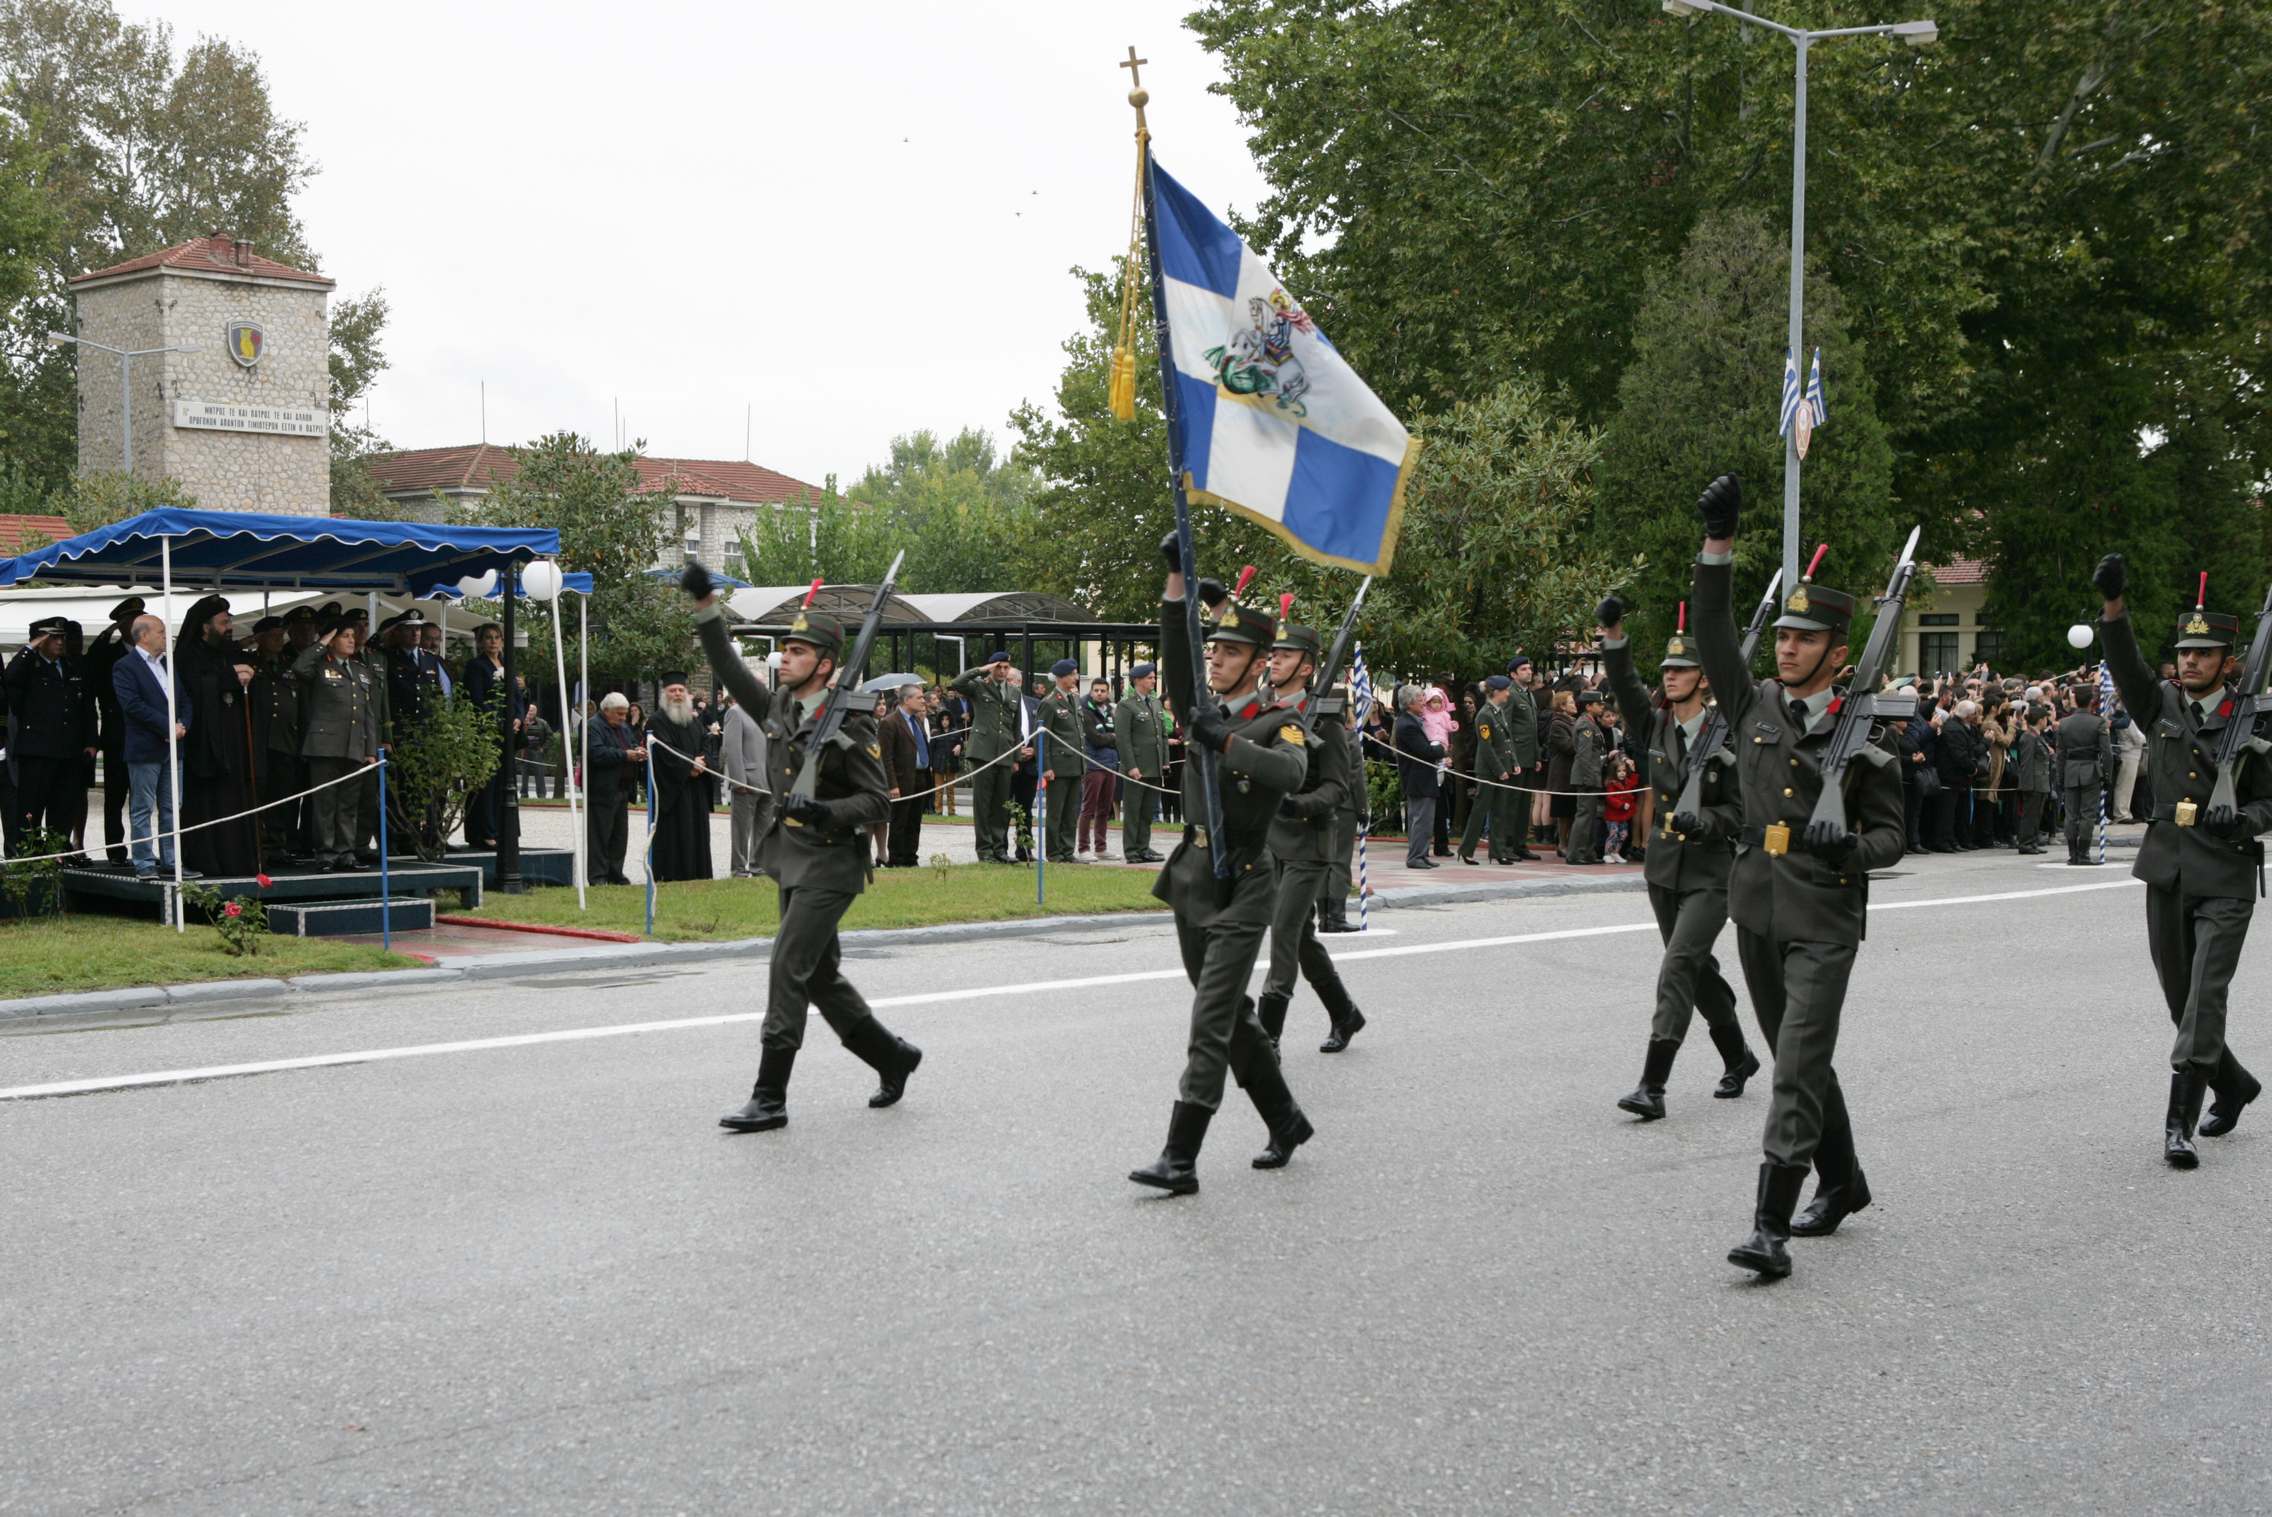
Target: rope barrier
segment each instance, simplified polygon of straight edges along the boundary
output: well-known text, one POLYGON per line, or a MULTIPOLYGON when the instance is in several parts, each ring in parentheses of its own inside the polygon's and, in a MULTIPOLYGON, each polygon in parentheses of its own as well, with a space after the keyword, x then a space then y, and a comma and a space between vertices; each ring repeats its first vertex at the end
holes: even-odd
MULTIPOLYGON (((334 786, 362 779, 375 772, 378 764, 374 761, 343 775, 294 794, 275 799, 227 816, 209 819, 186 827, 179 826, 168 832, 129 836, 126 840, 128 844, 146 839, 153 844, 169 839, 177 841, 187 833, 240 820, 277 807, 295 802, 334 786)), ((53 854, 32 856, 12 856, 0 860, 0 867, 92 856, 92 849, 80 847, 53 854)))
MULTIPOLYGON (((975 767, 961 770, 955 775, 913 795, 904 794, 891 798, 895 804, 915 799, 927 799, 957 785, 964 779, 975 775, 1017 756, 1018 750, 1011 749, 975 767)), ((722 771, 705 767, 703 778, 716 777, 729 787, 758 795, 772 795, 769 787, 754 785, 728 776, 722 771)), ((660 739, 650 735, 645 740, 647 746, 660 749, 690 764, 696 761, 660 739)))

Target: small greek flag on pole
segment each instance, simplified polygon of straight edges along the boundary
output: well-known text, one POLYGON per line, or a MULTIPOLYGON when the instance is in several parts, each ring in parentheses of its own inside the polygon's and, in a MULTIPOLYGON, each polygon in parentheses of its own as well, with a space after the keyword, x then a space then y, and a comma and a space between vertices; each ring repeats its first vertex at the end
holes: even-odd
POLYGON ((1161 309, 1178 392, 1170 413, 1189 499, 1220 505, 1262 525, 1313 562, 1373 575, 1389 573, 1401 523, 1404 492, 1419 444, 1365 384, 1273 274, 1230 228, 1152 159, 1150 168, 1161 309))
POLYGON ((1802 398, 1798 375, 1792 352, 1787 348, 1779 416, 1779 435, 1788 436, 1792 430, 1802 398))
POLYGON ((1798 457, 1803 461, 1806 457, 1813 432, 1825 419, 1821 373, 1820 348, 1813 352, 1805 398, 1797 408, 1794 445, 1798 457))
MULTIPOLYGON (((1350 680, 1350 700, 1357 731, 1361 734, 1373 703, 1373 693, 1360 642, 1354 648, 1350 680)), ((1360 802, 1360 815, 1369 818, 1359 829, 1356 844, 1356 866, 1360 931, 1369 930, 1369 901, 1370 895, 1368 846, 1370 804, 1360 802)), ((1361 786, 1365 785, 1364 754, 1360 737, 1358 772, 1356 782, 1361 786)))

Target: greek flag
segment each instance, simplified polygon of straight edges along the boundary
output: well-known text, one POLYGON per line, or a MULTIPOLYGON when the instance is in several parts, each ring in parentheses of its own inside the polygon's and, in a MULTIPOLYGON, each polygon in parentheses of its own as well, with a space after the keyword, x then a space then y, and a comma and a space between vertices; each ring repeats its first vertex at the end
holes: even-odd
POLYGON ((1793 353, 1787 348, 1780 409, 1779 435, 1788 436, 1795 421, 1802 396, 1793 353))
POLYGON ((1819 427, 1827 416, 1822 383, 1820 353, 1818 347, 1813 353, 1806 393, 1806 399, 1811 415, 1812 424, 1819 427))
POLYGON ((1320 563, 1378 576, 1389 572, 1400 527, 1404 491, 1419 444, 1360 379, 1270 270, 1230 229, 1153 160, 1150 173, 1160 318, 1167 328, 1174 380, 1174 445, 1190 498, 1225 507, 1267 527, 1301 555, 1320 563))
POLYGON ((1362 723, 1369 713, 1373 702, 1373 691, 1362 653, 1361 643, 1353 647, 1350 681, 1350 702, 1357 722, 1362 723))

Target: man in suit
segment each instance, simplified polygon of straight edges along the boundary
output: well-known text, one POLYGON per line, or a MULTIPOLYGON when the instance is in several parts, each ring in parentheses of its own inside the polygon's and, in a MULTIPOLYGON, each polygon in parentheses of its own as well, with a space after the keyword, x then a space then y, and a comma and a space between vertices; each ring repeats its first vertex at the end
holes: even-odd
POLYGON ((2014 785, 2018 798, 2017 853, 2022 856, 2040 855, 2045 851, 2041 845, 2042 812, 2051 787, 2052 754, 2045 733, 2050 717, 2047 708, 2031 705, 2024 708, 2019 739, 2014 747, 2013 764, 2014 785))
POLYGON ((504 676, 502 626, 488 622, 474 629, 475 651, 462 667, 457 688, 474 704, 490 711, 498 723, 501 751, 498 765, 487 784, 467 799, 463 828, 466 843, 472 848, 495 848, 527 713, 525 698, 517 688, 510 691, 510 739, 505 736, 508 684, 504 676))
POLYGON ((1153 663, 1141 663, 1132 668, 1128 687, 1113 714, 1114 741, 1124 775, 1130 782, 1124 790, 1122 829, 1123 859, 1130 863, 1164 862, 1164 856, 1151 849, 1151 830, 1159 795, 1152 787, 1163 783, 1167 754, 1167 730, 1156 690, 1157 670, 1153 663))
POLYGON ((628 725, 629 700, 619 692, 610 692, 600 701, 600 714, 587 721, 587 853, 591 882, 624 885, 630 883, 623 870, 627 847, 629 806, 645 782, 646 748, 628 725))
POLYGON ((720 761, 730 789, 731 876, 752 879, 759 874, 758 843, 769 823, 771 802, 766 765, 767 741, 761 726, 740 701, 728 704, 721 725, 720 761))
POLYGON ((952 686, 970 705, 970 721, 963 752, 963 767, 972 772, 972 808, 977 857, 982 862, 1009 863, 1009 811, 1014 763, 1032 756, 1030 747, 1021 746, 1022 693, 1006 651, 996 649, 982 665, 958 675, 952 686), (1003 758, 1014 750, 1018 759, 1003 758))
POLYGON ((2157 679, 2144 658, 2126 608, 2127 569, 2120 555, 2109 555, 2093 575, 2104 601, 2099 630, 2109 670, 2129 712, 2150 727, 2147 758, 2155 806, 2132 873, 2145 883, 2149 949, 2176 1035, 2170 1061, 2173 1073, 2164 1127, 2165 1158, 2171 1166, 2190 1170, 2199 1163, 2193 1134, 2215 1137, 2229 1133, 2262 1086, 2233 1056, 2226 1037, 2228 993, 2253 914, 2265 854, 2259 837, 2272 827, 2272 761, 2244 750, 2236 763, 2232 804, 2214 801, 2219 771, 2215 752, 2240 695, 2227 674, 2238 633, 2238 618, 2196 606, 2178 619, 2175 681, 2157 679), (2206 1121, 2198 1115, 2208 1092, 2217 1098, 2206 1121))
MULTIPOLYGON (((186 736, 191 713, 188 694, 173 677, 166 654, 166 630, 162 618, 138 613, 129 622, 130 643, 111 668, 114 704, 120 715, 121 763, 129 782, 132 863, 137 879, 148 880, 174 872, 176 802, 167 730, 170 722, 174 747, 186 736), (169 715, 167 685, 173 685, 172 711, 169 715)), ((198 877, 195 871, 183 871, 184 879, 198 877)))
POLYGON ((887 867, 915 867, 919 862, 920 825, 934 782, 925 698, 919 687, 906 689, 897 709, 878 722, 887 769, 894 782, 885 861, 887 867))
POLYGON ((67 835, 71 820, 83 807, 89 765, 98 753, 97 707, 74 663, 65 656, 65 618, 51 617, 32 622, 29 641, 9 662, 5 675, 10 731, 8 750, 16 788, 16 806, 10 819, 9 851, 25 852, 24 839, 43 828, 67 835))
POLYGON ((2107 723, 2099 712, 2099 690, 2082 685, 2075 690, 2077 709, 2057 725, 2060 780, 2067 816, 2065 832, 2070 866, 2087 866, 2099 863, 2091 854, 2100 817, 2102 788, 2109 747, 2107 723))

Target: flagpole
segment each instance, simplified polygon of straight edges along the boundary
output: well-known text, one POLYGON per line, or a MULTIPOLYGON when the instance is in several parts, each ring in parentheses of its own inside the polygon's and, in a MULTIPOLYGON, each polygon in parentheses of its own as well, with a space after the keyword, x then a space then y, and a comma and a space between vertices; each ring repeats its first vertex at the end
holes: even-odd
MULTIPOLYGON (((1194 542, 1185 477, 1174 364, 1156 222, 1156 190, 1151 168, 1148 127, 1143 116, 1149 93, 1138 87, 1130 90, 1128 100, 1136 110, 1146 248, 1150 265, 1150 283, 1170 458, 1180 572, 1183 582, 1183 612, 1190 659, 1194 703, 1205 698, 1208 687, 1198 605, 1194 542)), ((1197 764, 1206 808, 1209 839, 1221 839, 1221 801, 1216 772, 1216 755, 1201 745, 1191 744, 1187 756, 1197 764)), ((1226 877, 1229 869, 1227 850, 1218 846, 1209 849, 1217 878, 1226 877)))

